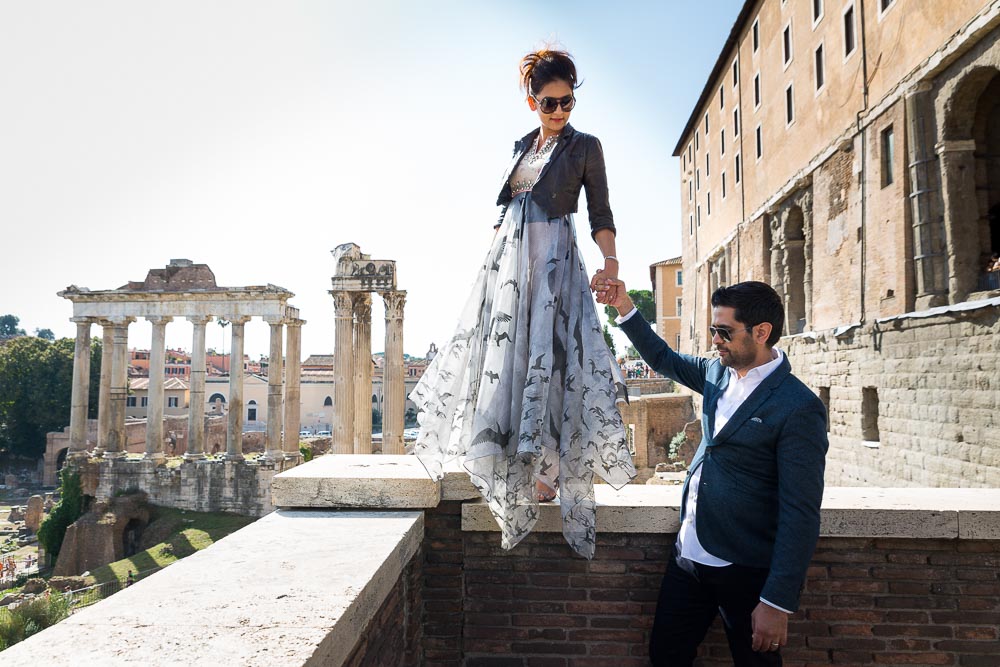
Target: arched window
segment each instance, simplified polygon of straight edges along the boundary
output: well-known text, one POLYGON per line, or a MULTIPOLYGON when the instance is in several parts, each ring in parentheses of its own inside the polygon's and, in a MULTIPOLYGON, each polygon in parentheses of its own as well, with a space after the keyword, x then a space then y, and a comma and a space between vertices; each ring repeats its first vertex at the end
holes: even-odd
POLYGON ((248 410, 247 421, 256 421, 257 417, 257 405, 255 400, 250 400, 248 403, 248 410))
POLYGON ((225 396, 219 393, 214 393, 209 399, 208 403, 215 403, 217 400, 225 404, 226 400, 225 396))
POLYGON ((327 396, 324 401, 323 405, 325 406, 323 407, 331 407, 333 406, 333 402, 331 396, 327 396))

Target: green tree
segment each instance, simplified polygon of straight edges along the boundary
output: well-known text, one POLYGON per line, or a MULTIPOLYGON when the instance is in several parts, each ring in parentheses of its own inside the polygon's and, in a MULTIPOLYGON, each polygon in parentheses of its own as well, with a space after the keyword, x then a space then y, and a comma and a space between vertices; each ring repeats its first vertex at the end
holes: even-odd
POLYGON ((51 329, 45 328, 40 329, 36 327, 35 331, 35 335, 39 338, 50 341, 55 341, 55 336, 51 329))
POLYGON ((0 316, 0 339, 6 339, 25 335, 25 330, 18 328, 20 319, 14 315, 10 314, 0 316))
POLYGON ((67 528, 79 518, 84 513, 84 498, 79 474, 74 468, 67 466, 60 473, 60 501, 43 521, 38 530, 38 539, 53 562, 60 551, 67 528))
MULTIPOLYGON (((635 306, 643 317, 650 322, 654 322, 656 315, 656 304, 651 290, 628 290, 628 294, 635 306)), ((605 311, 608 321, 611 326, 618 326, 615 321, 618 314, 617 310, 612 306, 606 304, 605 311)))
MULTIPOLYGON (((45 450, 46 433, 63 429, 69 423, 72 387, 73 363, 75 340, 67 338, 51 341, 36 337, 23 336, 10 340, 0 348, 0 454, 40 458, 45 450)), ((91 344, 91 371, 89 416, 96 416, 101 354, 100 343, 94 339, 91 344)))
POLYGON ((617 353, 615 344, 607 323, 603 327, 603 332, 604 338, 608 347, 613 355, 617 357, 617 353))

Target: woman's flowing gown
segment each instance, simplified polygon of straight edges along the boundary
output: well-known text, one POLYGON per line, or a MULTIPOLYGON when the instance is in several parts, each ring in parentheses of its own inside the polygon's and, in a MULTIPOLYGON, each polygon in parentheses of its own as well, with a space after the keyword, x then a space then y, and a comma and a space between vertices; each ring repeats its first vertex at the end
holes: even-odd
POLYGON ((636 476, 617 403, 628 399, 620 369, 607 346, 589 286, 588 274, 579 253, 572 215, 550 219, 526 191, 516 195, 509 206, 473 288, 453 337, 440 349, 410 396, 420 410, 420 432, 413 450, 434 478, 441 479, 445 462, 462 459, 474 485, 482 493, 501 529, 503 548, 512 548, 531 530, 538 516, 536 480, 558 489, 565 539, 576 552, 591 559, 596 541, 594 474, 618 489, 636 476))

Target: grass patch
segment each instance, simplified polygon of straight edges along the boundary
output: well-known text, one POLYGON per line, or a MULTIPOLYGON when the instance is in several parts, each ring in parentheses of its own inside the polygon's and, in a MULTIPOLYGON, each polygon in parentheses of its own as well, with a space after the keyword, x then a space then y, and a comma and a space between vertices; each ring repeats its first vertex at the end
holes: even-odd
POLYGON ((128 558, 111 563, 93 571, 88 579, 91 584, 104 583, 115 580, 125 580, 130 570, 136 573, 168 565, 199 550, 206 548, 218 540, 253 522, 257 518, 225 513, 203 513, 156 506, 156 521, 173 523, 176 527, 165 540, 128 558))

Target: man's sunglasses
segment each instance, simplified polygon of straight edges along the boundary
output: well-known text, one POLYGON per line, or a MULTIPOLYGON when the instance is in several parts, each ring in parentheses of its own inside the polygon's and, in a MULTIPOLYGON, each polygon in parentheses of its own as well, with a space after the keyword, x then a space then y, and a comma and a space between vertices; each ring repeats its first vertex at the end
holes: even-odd
POLYGON ((542 113, 549 114, 555 112, 557 107, 561 107, 564 112, 569 112, 575 107, 575 96, 571 94, 560 98, 548 97, 544 97, 540 99, 532 96, 542 113))
POLYGON ((743 330, 748 331, 752 331, 753 327, 746 327, 734 330, 727 327, 721 327, 709 326, 709 330, 713 338, 717 336, 724 342, 732 342, 732 338, 734 331, 738 331, 743 330))

